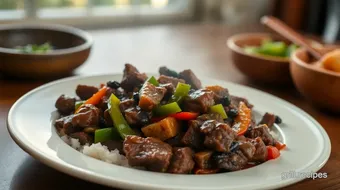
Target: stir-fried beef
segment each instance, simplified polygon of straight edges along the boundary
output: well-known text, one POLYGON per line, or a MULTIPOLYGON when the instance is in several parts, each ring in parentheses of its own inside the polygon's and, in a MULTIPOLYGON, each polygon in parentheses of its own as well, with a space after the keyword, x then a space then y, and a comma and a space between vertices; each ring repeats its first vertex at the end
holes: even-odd
POLYGON ((70 134, 74 132, 78 131, 78 128, 84 128, 89 127, 98 126, 99 122, 99 109, 94 106, 89 104, 84 104, 79 110, 76 114, 68 116, 64 119, 62 118, 56 121, 60 126, 62 121, 64 131, 66 134, 70 134))
POLYGON ((211 168, 212 164, 212 160, 211 160, 213 152, 211 151, 201 151, 203 152, 199 152, 195 153, 194 158, 196 165, 197 168, 206 169, 207 169, 211 168))
POLYGON ((97 106, 99 108, 102 110, 106 110, 108 107, 107 105, 109 101, 109 99, 111 95, 112 94, 113 94, 120 99, 121 99, 122 96, 124 96, 124 92, 120 89, 114 89, 110 87, 107 87, 107 90, 105 96, 103 96, 97 106))
POLYGON ((179 134, 172 138, 165 140, 165 142, 174 147, 182 147, 183 145, 183 143, 181 141, 185 133, 184 132, 180 132, 179 134))
POLYGON ((229 152, 230 148, 230 146, 235 138, 236 134, 228 125, 224 123, 220 123, 214 120, 209 120, 204 122, 202 126, 200 128, 201 132, 205 134, 205 136, 204 145, 209 148, 213 149, 219 152, 229 152))
POLYGON ((230 101, 229 98, 230 100, 229 95, 230 97, 228 89, 222 87, 217 85, 213 85, 215 86, 207 86, 206 89, 211 90, 214 94, 214 99, 216 103, 220 103, 225 104, 225 100, 222 99, 227 98, 228 98, 228 101, 230 101))
POLYGON ((146 111, 150 111, 158 105, 164 96, 166 92, 166 89, 163 87, 157 87, 152 84, 148 82, 142 87, 142 88, 140 91, 140 95, 139 106, 140 108, 146 111))
POLYGON ((266 124, 262 124, 255 127, 251 130, 246 132, 245 136, 249 138, 253 138, 253 139, 257 137, 261 137, 261 138, 266 145, 275 145, 276 141, 272 136, 270 133, 269 129, 266 124))
POLYGON ((197 120, 192 120, 188 122, 189 127, 185 134, 184 135, 181 141, 184 145, 191 147, 195 149, 202 149, 203 144, 204 136, 200 131, 200 127, 202 122, 197 120))
POLYGON ((247 165, 248 160, 246 156, 240 150, 236 150, 238 151, 225 153, 219 154, 214 156, 214 162, 218 168, 223 169, 229 171, 235 171, 240 170, 245 166, 247 165))
POLYGON ((169 76, 162 75, 158 78, 158 82, 161 84, 165 84, 170 83, 174 85, 175 88, 179 82, 184 83, 185 83, 185 80, 169 76))
POLYGON ((119 105, 121 112, 123 112, 128 109, 131 108, 135 107, 135 101, 132 99, 126 99, 122 101, 121 101, 119 105))
POLYGON ((267 157, 267 150, 266 146, 260 137, 258 137, 254 139, 248 139, 248 141, 252 143, 255 147, 255 152, 253 156, 250 160, 250 161, 255 162, 262 162, 266 161, 267 157))
POLYGON ((68 135, 72 133, 78 132, 82 130, 83 128, 78 127, 71 125, 64 125, 65 122, 71 120, 72 116, 72 115, 68 116, 67 116, 56 120, 55 123, 56 128, 58 132, 61 136, 68 135))
POLYGON ((190 94, 189 97, 184 100, 184 109, 187 111, 195 112, 200 113, 204 113, 208 112, 209 107, 213 106, 215 103, 214 98, 214 94, 212 91, 204 89, 200 89, 190 94))
POLYGON ((179 73, 179 78, 184 79, 186 82, 187 83, 191 85, 191 88, 196 89, 201 89, 202 87, 201 81, 200 81, 192 71, 193 70, 187 69, 189 70, 185 70, 179 73))
POLYGON ((244 102, 248 108, 251 108, 249 109, 253 108, 253 105, 249 103, 250 102, 246 99, 241 97, 231 95, 230 97, 231 101, 231 104, 235 106, 236 108, 239 107, 239 103, 242 102, 244 102))
MULTIPOLYGON (((248 163, 258 164, 268 160, 268 145, 279 145, 270 133, 270 129, 275 123, 280 124, 282 119, 270 113, 266 113, 258 125, 250 109, 254 106, 247 101, 247 99, 229 94, 228 89, 217 85, 207 86, 203 89, 200 81, 190 69, 179 73, 164 67, 159 68, 160 76, 157 81, 160 85, 155 85, 148 81, 146 74, 140 72, 130 64, 125 64, 124 74, 121 83, 113 80, 106 83, 106 94, 98 93, 92 100, 98 98, 99 102, 94 101, 89 104, 81 105, 75 113, 76 98, 61 95, 55 103, 55 107, 63 117, 55 121, 55 126, 60 136, 67 135, 72 138, 78 139, 81 145, 99 142, 110 150, 118 149, 120 153, 125 156, 132 167, 141 167, 149 171, 164 172, 178 174, 206 174, 246 169, 248 163), (162 105, 172 102, 178 82, 190 84, 191 89, 176 102, 182 111, 176 114, 180 110, 169 108, 169 114, 165 114, 162 105), (112 118, 117 115, 110 115, 110 109, 117 109, 113 106, 108 106, 112 93, 120 100, 119 109, 122 115, 121 121, 130 124, 125 126, 127 130, 120 128, 118 118, 113 123, 112 118), (228 117, 223 119, 220 113, 211 113, 210 107, 221 103, 228 117), (97 129, 112 127, 112 133, 107 130, 107 134, 100 136, 97 129), (118 139, 124 135, 126 139, 118 139)), ((78 85, 75 93, 84 101, 90 98, 100 90, 94 86, 78 85)), ((105 132, 105 129, 99 132, 105 132)))
POLYGON ((68 115, 74 112, 76 99, 74 98, 69 97, 64 95, 61 95, 57 100, 55 104, 55 106, 60 113, 64 115, 68 115))
POLYGON ((150 137, 144 138, 136 136, 129 136, 125 138, 123 145, 123 149, 125 153, 129 163, 129 165, 134 166, 141 166, 151 171, 163 172, 167 171, 169 165, 172 157, 172 147, 166 143, 165 143, 158 139, 150 137))
POLYGON ((193 152, 189 147, 179 148, 175 147, 174 149, 173 147, 173 154, 170 165, 168 171, 169 173, 182 174, 186 174, 191 172, 191 171, 194 167, 195 163, 193 160, 193 152))
POLYGON ((84 132, 76 132, 74 133, 73 133, 69 135, 71 138, 78 139, 80 144, 83 145, 88 144, 92 144, 93 142, 93 138, 88 134, 84 132))
POLYGON ((137 69, 137 68, 130 64, 125 64, 125 67, 122 81, 121 82, 121 87, 127 92, 131 92, 133 91, 141 85, 142 85, 147 78, 147 75, 144 73, 140 73, 137 69))
POLYGON ((175 86, 171 83, 168 83, 164 84, 160 84, 160 87, 164 87, 166 90, 166 95, 170 96, 173 95, 173 94, 175 90, 175 86))
POLYGON ((108 127, 112 127, 113 126, 113 122, 108 109, 107 108, 104 112, 103 116, 105 123, 106 126, 108 127))
POLYGON ((162 75, 178 78, 179 77, 178 73, 172 70, 167 68, 168 67, 163 66, 159 68, 159 72, 161 76, 162 75))
POLYGON ((129 108, 124 111, 124 115, 127 122, 132 125, 144 125, 148 123, 151 117, 151 112, 148 112, 141 110, 138 106, 136 107, 129 108))
POLYGON ((251 142, 245 141, 238 141, 239 145, 237 146, 239 146, 239 150, 241 150, 241 152, 248 158, 246 159, 250 159, 254 156, 256 149, 256 148, 251 142))
POLYGON ((93 96, 96 92, 98 92, 99 89, 98 88, 94 86, 82 85, 77 85, 76 92, 77 96, 82 100, 86 100, 93 96))
POLYGON ((215 120, 222 123, 223 121, 223 119, 221 115, 217 113, 210 113, 208 114, 203 114, 197 117, 197 120, 202 121, 202 123, 203 125, 203 121, 211 120, 215 120))
POLYGON ((262 119, 259 124, 265 124, 270 128, 274 125, 276 117, 274 116, 276 115, 267 112, 262 118, 262 119))

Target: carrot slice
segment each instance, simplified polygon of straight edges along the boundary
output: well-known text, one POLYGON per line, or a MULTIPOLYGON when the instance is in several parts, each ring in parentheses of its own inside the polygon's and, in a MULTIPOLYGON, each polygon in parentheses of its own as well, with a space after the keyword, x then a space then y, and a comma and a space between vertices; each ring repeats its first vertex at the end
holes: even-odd
POLYGON ((240 102, 239 104, 239 108, 237 117, 235 118, 234 125, 238 124, 238 127, 237 128, 233 128, 237 133, 237 135, 243 135, 247 130, 251 122, 251 109, 248 108, 244 102, 240 102))
POLYGON ((286 146, 287 145, 282 143, 278 141, 275 143, 275 147, 279 150, 281 150, 285 148, 286 146))
POLYGON ((98 104, 103 96, 105 96, 107 89, 107 87, 105 86, 103 87, 96 93, 90 98, 84 102, 84 104, 78 108, 75 112, 76 113, 78 113, 79 109, 84 105, 86 104, 90 104, 94 105, 98 104))

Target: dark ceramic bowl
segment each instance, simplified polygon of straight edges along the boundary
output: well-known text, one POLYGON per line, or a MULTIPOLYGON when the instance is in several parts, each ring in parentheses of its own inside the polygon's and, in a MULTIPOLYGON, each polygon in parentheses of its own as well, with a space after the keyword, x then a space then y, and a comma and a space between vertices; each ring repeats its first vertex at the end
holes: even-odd
POLYGON ((72 72, 76 68, 85 62, 89 55, 93 41, 91 36, 86 32, 75 28, 59 25, 19 25, 0 25, 0 73, 9 76, 23 78, 46 78, 66 75, 72 72), (42 44, 48 42, 53 46, 53 50, 42 54, 28 53, 24 53, 16 49, 17 46, 25 46, 28 44, 42 44))

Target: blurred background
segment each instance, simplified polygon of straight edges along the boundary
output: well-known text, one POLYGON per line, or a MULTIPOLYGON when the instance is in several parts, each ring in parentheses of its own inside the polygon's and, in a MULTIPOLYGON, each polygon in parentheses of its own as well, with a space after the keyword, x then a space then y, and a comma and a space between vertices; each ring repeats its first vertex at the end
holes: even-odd
POLYGON ((315 34, 321 36, 325 42, 330 43, 340 39, 340 0, 0 0, 0 23, 49 23, 64 24, 86 29, 97 29, 119 27, 125 27, 162 24, 173 24, 195 22, 208 22, 221 23, 234 26, 251 25, 259 22, 259 18, 263 15, 270 14, 278 17, 294 28, 303 32, 315 34))

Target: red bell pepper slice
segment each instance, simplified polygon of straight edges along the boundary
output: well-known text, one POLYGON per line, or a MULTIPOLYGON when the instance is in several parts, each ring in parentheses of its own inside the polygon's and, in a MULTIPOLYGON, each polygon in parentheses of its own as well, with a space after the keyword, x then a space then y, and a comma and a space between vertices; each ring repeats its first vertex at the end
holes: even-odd
POLYGON ((276 147, 272 146, 268 146, 266 147, 267 149, 267 160, 275 159, 279 157, 280 156, 280 152, 276 147))
POLYGON ((174 117, 175 119, 182 120, 192 120, 197 118, 199 114, 200 113, 188 112, 181 112, 177 113, 169 115, 170 117, 174 117))

